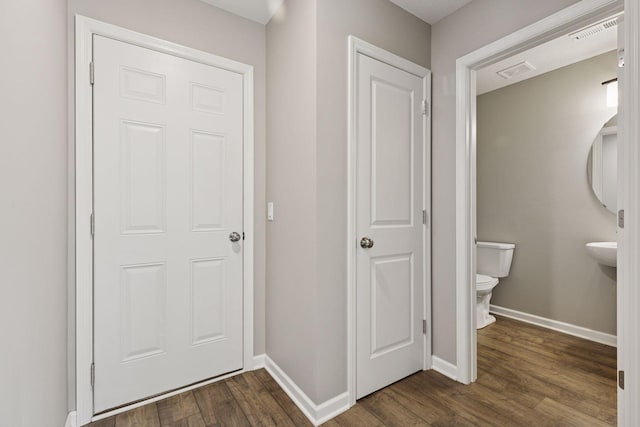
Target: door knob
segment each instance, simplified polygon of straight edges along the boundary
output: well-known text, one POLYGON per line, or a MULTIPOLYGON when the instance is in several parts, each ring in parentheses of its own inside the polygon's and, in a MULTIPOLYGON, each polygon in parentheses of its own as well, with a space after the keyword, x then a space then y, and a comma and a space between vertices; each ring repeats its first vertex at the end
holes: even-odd
POLYGON ((241 240, 241 236, 240 234, 236 232, 232 232, 229 236, 230 241, 233 242, 237 242, 241 240))
POLYGON ((367 237, 363 237, 360 241, 360 246, 365 249, 368 249, 373 247, 374 245, 374 241, 371 239, 367 237))

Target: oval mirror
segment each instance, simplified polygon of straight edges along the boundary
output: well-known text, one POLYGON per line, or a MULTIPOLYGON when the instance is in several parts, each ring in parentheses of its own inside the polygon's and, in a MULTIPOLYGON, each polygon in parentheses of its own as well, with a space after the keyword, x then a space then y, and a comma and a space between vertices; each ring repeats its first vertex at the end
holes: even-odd
POLYGON ((590 185, 595 195, 600 202, 606 209, 615 214, 617 206, 617 114, 606 123, 605 123, 592 144, 588 161, 588 176, 590 185))

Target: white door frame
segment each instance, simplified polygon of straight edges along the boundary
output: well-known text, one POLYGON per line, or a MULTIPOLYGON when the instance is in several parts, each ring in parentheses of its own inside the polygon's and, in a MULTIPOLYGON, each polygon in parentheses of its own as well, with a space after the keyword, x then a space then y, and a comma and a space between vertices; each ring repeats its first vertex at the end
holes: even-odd
MULTIPOLYGON (((93 168, 92 164, 93 122, 93 92, 90 80, 90 66, 93 56, 92 38, 95 34, 241 74, 243 78, 243 192, 243 230, 245 234, 243 268, 243 368, 242 372, 253 369, 253 290, 254 146, 254 131, 253 112, 254 108, 253 67, 205 52, 193 49, 85 17, 76 15, 75 20, 75 141, 70 141, 75 148, 75 164, 71 163, 70 167, 75 167, 75 221, 69 226, 75 237, 75 260, 76 382, 76 400, 77 426, 105 416, 94 417, 93 392, 91 385, 91 365, 93 361, 93 243, 91 233, 91 216, 93 208, 93 168)), ((109 415, 126 410, 181 392, 180 390, 107 413, 109 415)))
MULTIPOLYGON (((353 406, 356 402, 356 283, 357 231, 356 224, 357 166, 357 114, 356 110, 357 98, 357 55, 362 54, 417 76, 423 79, 423 96, 430 104, 431 100, 427 98, 431 85, 431 71, 423 67, 353 36, 349 36, 348 97, 348 204, 347 261, 347 387, 349 406, 353 406)), ((431 191, 431 118, 430 107, 426 106, 428 114, 423 120, 424 133, 423 180, 424 185, 423 206, 427 213, 427 222, 424 228, 423 251, 423 277, 424 297, 423 318, 427 320, 427 332, 424 336, 424 360, 423 369, 430 369, 432 364, 431 341, 431 209, 430 201, 431 191)))
POLYGON ((475 381, 477 376, 477 363, 475 317, 475 271, 476 201, 475 197, 476 137, 476 70, 504 58, 545 42, 569 31, 624 9, 625 58, 624 81, 621 109, 624 113, 621 122, 622 134, 618 142, 624 152, 619 181, 619 209, 625 209, 626 224, 624 229, 618 229, 618 313, 618 369, 625 371, 625 390, 618 388, 618 426, 640 425, 640 408, 636 405, 640 392, 640 373, 637 368, 640 357, 639 341, 636 333, 640 328, 640 290, 636 289, 640 279, 640 174, 637 167, 640 162, 640 125, 637 119, 640 115, 640 4, 634 0, 583 0, 572 6, 458 59, 456 64, 457 94, 456 134, 456 262, 457 362, 458 382, 467 383, 475 381))

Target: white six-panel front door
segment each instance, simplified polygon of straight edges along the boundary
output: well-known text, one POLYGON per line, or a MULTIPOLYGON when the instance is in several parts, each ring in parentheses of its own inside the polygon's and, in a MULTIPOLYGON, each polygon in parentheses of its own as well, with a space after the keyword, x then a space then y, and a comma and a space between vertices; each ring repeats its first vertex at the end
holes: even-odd
POLYGON ((424 301, 423 276, 423 156, 424 130, 422 108, 424 85, 422 78, 359 53, 357 59, 357 176, 356 227, 358 236, 356 282, 356 397, 360 398, 392 383, 423 368, 424 346, 422 322, 424 301), (373 247, 362 248, 361 238, 371 239, 373 247))
POLYGON ((242 240, 231 242, 230 233, 242 234, 243 168, 242 78, 239 74, 95 35, 94 40, 95 83, 94 88, 94 360, 95 366, 94 411, 99 412, 242 368, 242 294, 242 240))

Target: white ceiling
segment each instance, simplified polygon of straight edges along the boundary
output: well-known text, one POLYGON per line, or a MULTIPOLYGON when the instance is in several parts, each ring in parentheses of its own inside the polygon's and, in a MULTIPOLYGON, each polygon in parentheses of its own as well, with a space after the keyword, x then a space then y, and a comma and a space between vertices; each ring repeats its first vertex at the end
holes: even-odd
MULTIPOLYGON (((232 13, 263 24, 267 23, 283 2, 283 0, 200 0, 209 4, 232 13)), ((432 24, 436 22, 472 1, 473 0, 389 0, 428 23, 432 24)))
POLYGON ((441 19, 466 5, 472 1, 470 0, 389 0, 397 5, 428 23, 433 24, 441 19))
POLYGON ((262 24, 267 24, 271 18, 279 8, 283 2, 283 0, 200 0, 211 5, 262 24))
POLYGON ((560 37, 521 53, 486 67, 477 72, 477 91, 478 95, 511 85, 574 63, 617 49, 617 27, 613 27, 581 40, 575 40, 566 35, 560 37), (534 66, 536 70, 508 79, 498 76, 497 72, 511 66, 518 64, 525 61, 534 66))

